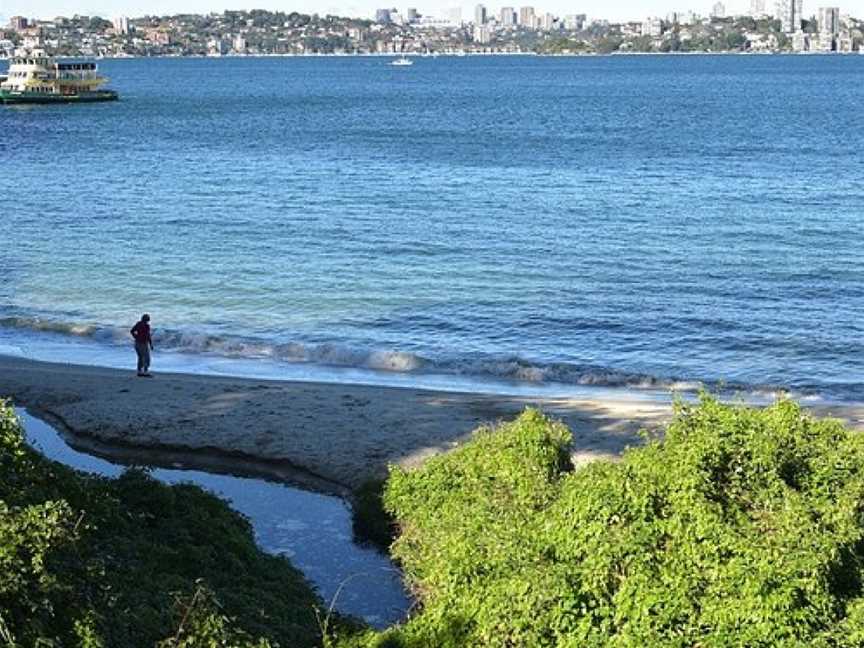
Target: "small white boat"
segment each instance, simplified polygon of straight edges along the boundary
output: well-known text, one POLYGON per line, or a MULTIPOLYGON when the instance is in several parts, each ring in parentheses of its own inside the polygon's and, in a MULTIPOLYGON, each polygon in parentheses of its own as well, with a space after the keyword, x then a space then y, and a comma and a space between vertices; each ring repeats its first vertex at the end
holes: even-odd
POLYGON ((403 55, 403 56, 392 61, 389 65, 396 66, 409 66, 413 65, 413 61, 403 55))

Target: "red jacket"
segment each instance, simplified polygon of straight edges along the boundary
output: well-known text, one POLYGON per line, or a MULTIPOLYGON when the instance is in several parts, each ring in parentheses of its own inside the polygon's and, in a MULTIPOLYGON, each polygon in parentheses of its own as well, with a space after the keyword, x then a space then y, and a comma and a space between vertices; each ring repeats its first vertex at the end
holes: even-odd
POLYGON ((152 342, 150 325, 142 320, 142 321, 137 322, 130 332, 135 340, 136 344, 146 344, 152 346, 152 342))

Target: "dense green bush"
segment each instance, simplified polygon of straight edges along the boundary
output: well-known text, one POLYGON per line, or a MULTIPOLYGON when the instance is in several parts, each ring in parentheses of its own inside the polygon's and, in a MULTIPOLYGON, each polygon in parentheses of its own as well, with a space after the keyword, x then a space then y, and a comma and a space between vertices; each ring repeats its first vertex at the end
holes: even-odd
POLYGON ((164 486, 135 469, 114 480, 83 475, 47 460, 25 446, 12 409, 0 403, 0 646, 150 647, 162 640, 165 647, 263 647, 275 642, 290 648, 321 644, 315 608, 321 604, 302 576, 284 559, 266 555, 256 548, 248 522, 217 498, 193 486, 164 486))
MULTIPOLYGON (((654 437, 616 462, 599 461, 574 471, 568 458, 569 430, 530 409, 513 423, 479 431, 471 442, 414 470, 393 469, 382 502, 400 527, 393 549, 422 605, 412 620, 386 631, 350 633, 338 622, 326 642, 346 646, 719 646, 864 646, 864 438, 833 421, 812 419, 786 400, 766 409, 723 405, 706 396, 697 405, 680 404, 662 440, 654 437)), ((166 487, 135 470, 114 481, 84 476, 40 457, 25 446, 11 410, 0 405, 0 646, 126 646, 263 648, 275 642, 290 648, 320 644, 315 595, 287 561, 262 554, 254 545, 248 523, 219 500, 192 486, 166 487)))
POLYGON ((493 430, 481 430, 473 441, 412 471, 393 469, 383 499, 402 527, 393 551, 422 602, 422 610, 403 626, 339 639, 344 646, 864 646, 864 598, 862 592, 864 545, 864 436, 845 430, 837 421, 810 419, 795 403, 783 401, 764 409, 724 405, 706 396, 696 405, 679 404, 663 439, 649 439, 644 447, 629 450, 619 462, 599 461, 574 471, 566 459, 568 431, 530 409, 516 421, 493 430))

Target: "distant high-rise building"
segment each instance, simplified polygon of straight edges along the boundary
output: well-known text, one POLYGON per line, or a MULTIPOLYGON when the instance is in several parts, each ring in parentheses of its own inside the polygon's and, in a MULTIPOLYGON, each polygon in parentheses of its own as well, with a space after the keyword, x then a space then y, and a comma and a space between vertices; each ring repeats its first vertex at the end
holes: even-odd
POLYGON ((247 48, 247 42, 244 36, 239 34, 234 37, 233 41, 232 46, 233 51, 237 53, 245 53, 247 48))
POLYGON ((790 34, 795 32, 800 28, 803 15, 803 0, 778 0, 776 8, 776 17, 781 21, 781 28, 784 33, 790 34))
POLYGON ((826 35, 835 36, 839 35, 840 29, 840 17, 839 8, 835 7, 821 7, 818 11, 818 24, 820 33, 826 35))
POLYGON ((571 15, 565 16, 564 24, 566 29, 574 31, 580 31, 584 28, 587 18, 586 14, 579 14, 575 15, 571 15))
POLYGON ((556 20, 554 15, 550 13, 545 13, 541 19, 540 24, 541 30, 546 31, 553 31, 555 27, 556 20))
POLYGON ((536 28, 534 7, 521 7, 519 11, 519 25, 529 29, 534 29, 536 28))
POLYGON ((408 22, 412 24, 417 22, 419 20, 419 16, 418 12, 416 8, 408 8, 406 16, 408 22))
POLYGON ((718 1, 713 5, 711 13, 711 17, 716 18, 725 18, 726 12, 726 8, 723 2, 718 1))
POLYGON ((14 16, 10 19, 9 24, 10 28, 15 31, 22 31, 28 28, 28 19, 20 16, 14 16))
POLYGON ((483 4, 479 4, 475 6, 474 21, 474 25, 485 25, 487 21, 487 12, 486 8, 483 4))
POLYGON ((514 27, 517 23, 517 15, 513 7, 503 7, 500 12, 500 21, 502 26, 507 27, 514 27))
POLYGON ((387 24, 391 23, 391 9, 377 9, 376 12, 375 22, 382 24, 387 24))
POLYGON ((128 17, 122 16, 120 17, 115 17, 113 20, 113 26, 115 33, 123 35, 129 34, 130 30, 129 25, 129 21, 128 17))
POLYGON ((766 6, 766 0, 750 0, 750 15, 755 18, 761 17, 767 15, 766 6))

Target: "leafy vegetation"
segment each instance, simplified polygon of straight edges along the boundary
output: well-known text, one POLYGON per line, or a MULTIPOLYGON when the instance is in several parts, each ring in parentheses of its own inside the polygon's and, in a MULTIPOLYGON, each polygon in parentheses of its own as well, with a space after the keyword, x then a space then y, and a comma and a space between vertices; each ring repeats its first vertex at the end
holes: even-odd
POLYGON ((316 596, 286 561, 263 554, 254 547, 248 523, 219 500, 191 486, 166 487, 134 469, 115 481, 84 476, 45 460, 25 446, 11 409, 0 406, 0 646, 156 646, 160 648, 308 646, 324 645, 349 647, 504 646, 864 646, 864 437, 831 420, 814 420, 788 400, 763 409, 724 405, 705 395, 697 404, 680 403, 663 438, 651 438, 616 462, 599 461, 575 470, 569 460, 570 432, 533 409, 511 423, 478 430, 472 441, 413 470, 393 469, 382 494, 375 483, 358 495, 374 534, 386 539, 391 525, 380 504, 399 526, 392 550, 422 606, 407 623, 378 633, 315 617, 316 596))
POLYGON ((277 644, 293 648, 321 644, 315 608, 321 604, 302 576, 286 560, 264 554, 255 546, 248 522, 219 499, 193 486, 164 486, 137 469, 113 480, 83 475, 41 457, 24 445, 20 428, 12 410, 0 402, 0 644, 5 648, 25 646, 135 647, 159 645, 167 648, 213 647, 260 648, 277 644))
POLYGON ((568 430, 531 410, 512 423, 479 431, 473 441, 412 471, 393 469, 383 499, 402 527, 393 549, 422 604, 422 611, 402 626, 333 640, 344 646, 864 646, 864 438, 834 421, 810 419, 795 403, 784 401, 764 409, 724 405, 705 395, 697 405, 679 404, 664 439, 649 439, 644 447, 629 450, 620 462, 599 461, 574 471, 567 460, 568 430))

